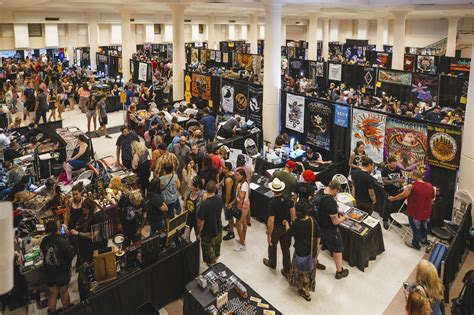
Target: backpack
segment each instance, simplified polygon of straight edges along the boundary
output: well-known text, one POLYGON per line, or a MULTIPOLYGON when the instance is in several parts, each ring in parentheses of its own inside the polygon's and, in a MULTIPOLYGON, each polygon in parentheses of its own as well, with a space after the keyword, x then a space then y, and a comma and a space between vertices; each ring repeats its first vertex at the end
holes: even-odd
POLYGON ((463 280, 464 285, 458 297, 457 297, 452 300, 451 311, 451 315, 469 315, 474 314, 474 269, 467 272, 464 277, 463 280))
POLYGON ((310 212, 310 216, 314 217, 318 222, 319 217, 320 209, 319 210, 322 200, 324 199, 331 196, 324 194, 324 193, 323 189, 320 189, 314 196, 310 196, 309 201, 309 202, 313 209, 310 212))

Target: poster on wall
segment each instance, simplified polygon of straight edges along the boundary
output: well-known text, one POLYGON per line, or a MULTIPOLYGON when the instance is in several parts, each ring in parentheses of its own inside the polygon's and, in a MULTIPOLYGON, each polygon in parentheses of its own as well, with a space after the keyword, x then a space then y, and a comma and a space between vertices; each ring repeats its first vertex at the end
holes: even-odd
POLYGON ((229 53, 226 52, 222 53, 222 62, 227 64, 229 62, 228 58, 228 54, 229 53))
POLYGON ((148 65, 145 63, 140 62, 139 65, 138 80, 143 81, 147 81, 147 71, 148 65))
POLYGON ((319 77, 324 77, 324 62, 316 62, 316 76, 319 77))
POLYGON ((246 119, 247 119, 248 115, 248 85, 241 84, 239 83, 235 83, 234 86, 234 115, 238 115, 246 119))
POLYGON ((439 83, 439 75, 430 75, 418 73, 414 73, 413 76, 412 90, 411 91, 414 98, 421 101, 428 102, 432 101, 434 97, 438 95, 439 83))
MULTIPOLYGON (((118 59, 118 71, 121 73, 123 73, 122 64, 122 59, 120 56, 118 59)), ((132 64, 133 64, 133 62, 129 63, 132 64)))
POLYGON ((263 114, 263 86, 250 85, 248 90, 249 94, 249 120, 253 121, 257 127, 262 128, 263 126, 262 116, 263 114))
POLYGON ((194 48, 191 51, 191 64, 197 64, 199 61, 199 50, 194 48))
POLYGON ((234 59, 234 63, 239 69, 252 70, 253 66, 253 55, 240 53, 236 53, 234 59))
POLYGON ((416 59, 416 55, 412 55, 406 54, 404 55, 404 59, 403 70, 405 71, 414 72, 415 70, 416 59))
POLYGON ((211 50, 210 53, 210 60, 215 60, 216 54, 217 53, 213 50, 211 50))
POLYGON ((390 70, 383 69, 379 69, 378 74, 378 81, 393 84, 397 84, 407 86, 411 86, 412 82, 412 73, 403 72, 399 72, 390 70))
POLYGON ((222 98, 222 110, 226 113, 233 113, 234 109, 234 86, 233 81, 222 80, 221 96, 222 98))
POLYGON ((389 117, 387 119, 385 131, 385 157, 395 156, 397 160, 397 165, 402 171, 403 176, 408 179, 411 172, 416 169, 420 169, 422 172, 426 171, 427 143, 427 129, 426 125, 422 124, 394 119, 389 117))
POLYGON ((435 56, 418 55, 417 58, 417 66, 416 68, 418 72, 425 73, 430 73, 435 74, 436 72, 435 60, 435 56))
POLYGON ((221 53, 220 51, 216 51, 215 54, 215 61, 219 63, 221 62, 221 53))
POLYGON ((375 93, 375 89, 376 83, 375 85, 376 79, 376 68, 370 67, 364 67, 363 71, 362 72, 362 92, 369 95, 373 95, 375 93))
POLYGON ((207 50, 203 49, 201 49, 200 54, 200 62, 205 65, 207 62, 207 50))
POLYGON ((340 127, 347 128, 348 128, 349 122, 349 117, 350 107, 341 105, 335 104, 334 124, 340 127))
POLYGON ((452 58, 450 64, 450 70, 452 71, 456 71, 469 72, 470 70, 471 59, 467 58, 452 58))
POLYGON ((329 63, 329 68, 328 79, 334 81, 341 81, 342 73, 342 65, 340 64, 329 63))
POLYGON ((300 133, 304 133, 304 107, 305 97, 291 94, 287 94, 286 103, 286 116, 285 127, 292 130, 296 131, 300 133))
POLYGON ((351 149, 355 149, 357 141, 362 141, 365 147, 365 151, 368 157, 372 159, 376 163, 383 162, 384 154, 384 141, 386 121, 386 115, 381 114, 358 109, 354 109, 353 112, 351 144, 351 149))
POLYGON ((211 76, 202 75, 194 73, 192 75, 192 96, 197 97, 201 96, 200 97, 204 100, 210 100, 211 98, 211 76))
POLYGON ((306 126, 307 130, 306 135, 306 142, 319 148, 328 151, 332 148, 330 147, 331 131, 332 113, 331 106, 319 101, 313 100, 308 99, 306 103, 307 112, 306 115, 306 126))
POLYGON ((430 165, 456 171, 459 167, 462 136, 462 131, 459 129, 455 129, 449 126, 443 125, 435 125, 427 124, 428 136, 428 143, 429 147, 428 154, 428 161, 430 165))
POLYGON ((381 52, 377 52, 377 55, 375 63, 377 65, 380 67, 385 68, 389 66, 389 61, 390 57, 389 53, 381 52))

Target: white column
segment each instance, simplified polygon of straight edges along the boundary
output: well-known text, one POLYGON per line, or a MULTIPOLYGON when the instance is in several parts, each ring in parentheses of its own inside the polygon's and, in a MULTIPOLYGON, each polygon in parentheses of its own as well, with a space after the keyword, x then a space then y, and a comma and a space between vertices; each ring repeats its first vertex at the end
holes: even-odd
POLYGON ((317 60, 317 54, 318 32, 318 14, 314 13, 312 13, 309 17, 309 21, 307 37, 308 45, 308 59, 311 60, 317 60))
POLYGON ((394 40, 392 60, 392 69, 403 70, 403 62, 405 51, 405 39, 406 19, 408 12, 404 11, 395 11, 391 13, 394 17, 394 40))
POLYGON ((282 18, 281 29, 281 42, 283 46, 286 45, 287 35, 287 20, 286 18, 282 18))
POLYGON ((209 15, 208 18, 208 48, 211 49, 216 49, 215 47, 216 43, 215 32, 215 16, 213 15, 209 15))
POLYGON ((99 44, 98 43, 98 13, 94 12, 90 12, 88 16, 89 28, 89 37, 90 59, 90 63, 91 69, 95 71, 96 69, 96 52, 97 54, 99 44))
POLYGON ((447 41, 446 54, 444 54, 448 57, 455 57, 456 49, 457 32, 458 22, 460 18, 461 17, 448 17, 448 20, 449 24, 447 41))
POLYGON ((376 50, 379 51, 383 51, 383 47, 388 41, 388 17, 381 17, 377 19, 377 25, 376 46, 376 50))
POLYGON ((325 61, 326 60, 328 59, 329 51, 329 20, 328 18, 324 18, 323 21, 323 36, 322 55, 322 59, 323 57, 325 61))
POLYGON ((122 72, 123 82, 128 82, 130 78, 130 59, 136 47, 133 47, 132 34, 131 36, 130 9, 124 7, 120 10, 121 22, 121 27, 122 37, 121 35, 122 43, 122 72))
POLYGON ((339 41, 339 20, 331 19, 330 24, 330 33, 329 40, 330 42, 339 41))
POLYGON ((185 62, 184 45, 185 47, 184 38, 184 11, 187 5, 185 4, 169 4, 170 8, 172 12, 173 34, 173 100, 181 100, 183 97, 183 86, 185 62))
POLYGON ((249 35, 250 49, 252 54, 257 54, 258 52, 258 34, 259 30, 258 29, 258 15, 253 13, 250 17, 250 30, 249 35))
POLYGON ((265 18, 265 39, 264 54, 265 58, 264 77, 263 100, 263 125, 264 139, 273 143, 274 139, 278 136, 280 127, 280 97, 281 75, 281 35, 274 31, 281 28, 281 19, 282 5, 277 1, 264 4, 265 18))
POLYGON ((68 59, 71 65, 74 63, 75 57, 75 49, 74 51, 75 44, 77 37, 77 24, 68 24, 67 27, 67 36, 68 40, 67 49, 68 59))
POLYGON ((369 24, 369 20, 365 19, 359 19, 358 22, 357 38, 360 40, 364 40, 368 39, 368 32, 369 24))
MULTIPOLYGON (((462 145, 459 174, 459 189, 467 191, 474 197, 474 178, 471 173, 474 168, 474 143, 471 138, 473 132, 471 129, 474 125, 474 71, 471 71, 469 77, 469 81, 467 101, 465 115, 462 145)), ((472 50, 471 58, 474 58, 474 50, 472 50)), ((472 212, 474 222, 474 206, 472 212)))

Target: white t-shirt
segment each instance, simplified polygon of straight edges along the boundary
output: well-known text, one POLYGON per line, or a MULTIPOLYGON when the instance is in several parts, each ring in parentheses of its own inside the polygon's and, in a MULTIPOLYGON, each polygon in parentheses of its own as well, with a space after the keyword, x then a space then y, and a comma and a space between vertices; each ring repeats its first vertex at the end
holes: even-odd
MULTIPOLYGON (((248 183, 247 182, 243 182, 242 184, 241 182, 238 193, 242 191, 243 192, 245 192, 245 196, 244 203, 249 203, 249 194, 250 188, 248 183)), ((239 201, 241 201, 240 199, 239 197, 239 201)))

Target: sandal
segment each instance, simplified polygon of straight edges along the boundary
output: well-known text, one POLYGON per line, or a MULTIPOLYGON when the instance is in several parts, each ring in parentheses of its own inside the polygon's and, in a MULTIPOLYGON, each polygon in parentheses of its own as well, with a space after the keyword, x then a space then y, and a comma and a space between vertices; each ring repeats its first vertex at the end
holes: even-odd
POLYGON ((298 294, 307 301, 309 301, 307 302, 311 301, 311 298, 309 294, 307 296, 304 291, 305 290, 300 289, 299 291, 298 289, 298 294))

